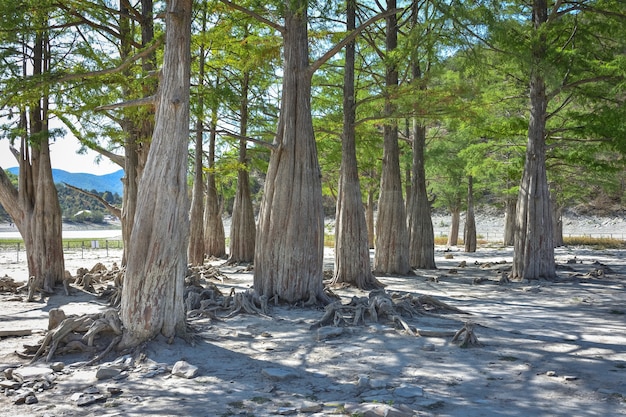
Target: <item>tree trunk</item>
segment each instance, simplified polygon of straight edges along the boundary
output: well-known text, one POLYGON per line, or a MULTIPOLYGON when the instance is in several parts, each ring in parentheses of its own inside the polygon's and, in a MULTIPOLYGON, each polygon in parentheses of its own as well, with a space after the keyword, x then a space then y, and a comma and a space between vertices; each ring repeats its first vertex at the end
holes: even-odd
POLYGON ((323 288, 323 260, 324 226, 321 185, 321 177, 313 128, 310 102, 312 73, 309 68, 307 19, 307 2, 303 0, 289 0, 284 3, 285 14, 283 80, 281 106, 278 129, 270 159, 259 216, 255 257, 254 289, 259 296, 276 297, 282 302, 293 303, 302 301, 326 303, 330 301, 323 288))
MULTIPOLYGON (((201 42, 198 55, 198 89, 199 93, 197 99, 196 129, 195 138, 194 173, 190 217, 190 232, 188 252, 189 264, 196 266, 203 265, 205 257, 204 236, 204 190, 203 157, 204 121, 204 98, 202 93, 204 84, 205 70, 205 61, 206 57, 204 44, 201 42)), ((206 34, 206 9, 204 9, 202 17, 202 34, 206 34)))
POLYGON ((552 220, 554 227, 554 246, 559 247, 564 245, 563 232, 563 223, 562 219, 563 213, 563 206, 559 204, 555 196, 556 192, 551 193, 552 205, 552 220))
POLYGON ((374 194, 374 190, 370 187, 368 190, 367 195, 366 218, 366 222, 368 233, 368 243, 369 249, 374 249, 375 235, 375 228, 374 213, 375 209, 374 207, 375 203, 374 194))
POLYGON ((464 250, 469 253, 476 252, 477 245, 476 226, 474 209, 473 190, 473 177, 470 175, 468 178, 468 186, 467 207, 466 218, 464 228, 464 250))
MULTIPOLYGON (((382 172, 376 231, 376 238, 374 264, 374 270, 380 274, 395 274, 404 275, 410 271, 408 256, 408 248, 409 244, 406 220, 406 213, 404 201, 399 160, 398 130, 397 125, 391 118, 394 113, 394 107, 390 98, 386 97, 384 109, 384 114, 388 118, 383 128, 384 141, 383 148, 382 172)), ((390 90, 398 86, 398 74, 396 66, 391 57, 397 46, 397 16, 393 14, 386 18, 386 48, 389 60, 386 69, 386 86, 390 90)), ((396 8, 396 0, 387 0, 387 9, 392 10, 396 8)))
POLYGON ((533 45, 530 80, 530 114, 525 164, 518 197, 512 277, 520 279, 552 279, 557 275, 554 257, 554 244, 551 205, 546 170, 546 133, 545 128, 547 113, 546 87, 543 79, 542 66, 546 64, 546 35, 542 27, 547 20, 547 0, 533 0, 533 20, 538 36, 533 45))
POLYGON ((435 243, 434 242, 434 233, 431 214, 426 185, 426 180, 424 158, 424 154, 426 138, 425 127, 418 123, 417 119, 413 120, 413 166, 412 170, 413 182, 412 193, 410 197, 409 204, 408 226, 409 230, 409 261, 412 268, 425 269, 436 269, 434 254, 435 243))
POLYGON ((212 111, 212 116, 210 133, 208 166, 206 194, 204 222, 205 255, 221 258, 226 255, 225 234, 220 203, 217 191, 215 176, 215 152, 217 132, 217 109, 215 106, 212 111))
POLYGON ((162 82, 158 95, 155 130, 150 151, 139 191, 135 225, 131 234, 131 243, 122 296, 120 314, 125 330, 120 347, 134 346, 160 334, 170 339, 177 335, 185 335, 185 320, 183 300, 184 280, 187 268, 186 250, 189 236, 189 206, 186 176, 189 129, 189 99, 191 16, 192 0, 171 0, 166 3, 165 21, 166 25, 166 41, 163 59, 162 82))
MULTIPOLYGON (((48 111, 48 96, 44 94, 30 105, 28 116, 25 109, 20 112, 21 145, 19 151, 13 150, 18 159, 19 167, 18 188, 13 186, 3 171, 0 177, 0 202, 11 217, 23 238, 27 254, 29 276, 34 277, 34 281, 30 286, 31 291, 36 288, 53 294, 55 285, 64 279, 64 259, 62 241, 62 217, 56 189, 53 181, 49 150, 48 111)), ((46 32, 37 32, 32 50, 32 66, 33 76, 41 76, 48 71, 49 53, 47 36, 46 32)), ((29 66, 24 62, 22 74, 26 77, 29 66)), ((29 300, 35 294, 30 291, 29 300)))
POLYGON ((248 103, 249 81, 250 71, 245 71, 242 86, 242 92, 240 132, 241 138, 239 142, 239 160, 240 166, 238 170, 237 186, 232 215, 230 235, 230 253, 229 262, 234 263, 242 263, 253 262, 255 249, 256 229, 247 165, 247 144, 244 138, 247 136, 248 116, 248 103))
POLYGON ((514 244, 515 218, 516 220, 516 200, 507 196, 505 202, 504 232, 503 243, 506 246, 513 246, 514 244))
POLYGON ((456 205, 450 208, 451 214, 451 220, 450 231, 448 237, 447 246, 450 247, 456 246, 458 243, 458 238, 460 227, 460 204, 456 204, 456 205))
MULTIPOLYGON (((379 288, 380 284, 373 275, 370 264, 370 256, 368 244, 368 233, 363 204, 357 164, 355 123, 356 113, 355 104, 356 100, 355 83, 355 42, 350 42, 346 47, 343 100, 343 113, 342 156, 336 212, 335 237, 335 255, 333 285, 347 283, 364 290, 379 288)), ((356 0, 347 0, 347 32, 355 30, 356 12, 356 0)))
MULTIPOLYGON (((153 106, 140 109, 141 115, 133 117, 123 117, 121 126, 126 135, 124 147, 125 161, 124 172, 125 174, 121 223, 122 229, 123 249, 122 264, 126 265, 128 251, 130 247, 130 238, 135 218, 139 183, 145 165, 150 143, 154 128, 154 110, 153 106)), ((120 2, 120 19, 121 59, 127 59, 132 53, 132 40, 133 35, 129 17, 135 12, 129 9, 127 2, 120 2)), ((154 37, 153 18, 153 0, 141 0, 141 43, 143 48, 152 42, 154 37)), ((144 82, 142 93, 144 97, 152 96, 156 91, 156 82, 148 75, 156 69, 156 53, 154 52, 142 59, 142 70, 144 82)), ((123 92, 128 99, 132 98, 132 91, 126 87, 123 92)), ((129 78, 133 77, 133 72, 129 69, 123 72, 129 78)))
MULTIPOLYGON (((419 111, 417 105, 414 108, 414 116, 412 122, 412 164, 411 173, 412 181, 411 194, 407 193, 408 207, 409 257, 409 263, 412 268, 425 269, 437 269, 434 256, 435 246, 434 233, 431 214, 431 209, 426 186, 425 162, 426 128, 417 117, 419 111)), ((422 80, 422 70, 419 58, 417 45, 411 45, 411 75, 414 86, 423 91, 426 87, 422 80)), ((418 30, 419 7, 418 2, 413 2, 411 20, 411 30, 418 30)))

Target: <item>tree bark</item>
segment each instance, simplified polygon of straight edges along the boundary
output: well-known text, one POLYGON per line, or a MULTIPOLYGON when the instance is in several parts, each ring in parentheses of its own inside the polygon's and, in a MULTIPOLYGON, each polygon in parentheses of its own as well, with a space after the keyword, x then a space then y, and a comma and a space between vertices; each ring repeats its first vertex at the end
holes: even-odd
MULTIPOLYGON (((343 114, 342 155, 336 212, 335 237, 335 251, 334 272, 332 285, 347 283, 360 289, 367 290, 377 288, 381 286, 374 276, 371 269, 368 241, 368 232, 363 205, 357 163, 355 121, 356 116, 355 65, 355 41, 346 46, 344 77, 343 106, 343 114)), ((356 14, 356 0, 347 0, 347 32, 355 30, 356 14)))
POLYGON ((506 246, 513 246, 514 244, 515 221, 516 217, 516 200, 507 196, 505 202, 504 232, 503 239, 503 244, 506 246))
POLYGON ((476 227, 474 207, 473 190, 473 177, 470 175, 468 178, 468 185, 467 208, 465 223, 464 228, 464 250, 469 253, 476 252, 477 244, 476 227))
POLYGON ((546 129, 547 105, 546 88, 541 67, 546 64, 546 33, 542 30, 548 15, 546 0, 533 0, 533 21, 537 36, 533 44, 530 80, 530 114, 525 164, 518 197, 512 277, 520 279, 553 279, 556 275, 552 216, 545 161, 546 153, 546 129))
MULTIPOLYGON (((134 224, 139 184, 146 161, 154 128, 154 108, 152 105, 146 108, 140 109, 140 115, 133 117, 123 117, 121 127, 127 136, 124 145, 124 189, 121 222, 124 245, 122 264, 126 264, 132 230, 134 224)), ((121 58, 125 59, 132 54, 132 34, 129 16, 133 14, 127 2, 121 1, 120 6, 120 28, 121 58)), ((154 40, 153 15, 153 0, 141 0, 141 43, 144 48, 154 40)), ((148 97, 154 95, 156 91, 156 83, 147 75, 156 69, 156 53, 153 52, 142 58, 142 68, 144 84, 142 90, 143 97, 148 97)), ((133 94, 129 88, 125 87, 124 91, 125 97, 130 98, 133 94)), ((132 71, 128 69, 123 72, 129 79, 133 77, 132 71)))
MULTIPOLYGON (((62 216, 57 193, 52 174, 49 146, 48 115, 48 97, 44 92, 41 97, 31 103, 27 114, 26 109, 20 112, 20 128, 22 132, 20 149, 14 153, 18 155, 19 172, 17 189, 13 186, 4 172, 0 176, 0 202, 12 218, 24 241, 26 250, 29 276, 34 277, 34 282, 30 285, 32 291, 37 288, 52 294, 56 284, 62 282, 64 275, 64 259, 62 241, 62 216)), ((32 66, 33 76, 42 76, 49 70, 49 49, 46 31, 37 31, 32 49, 32 66)), ((26 77, 29 65, 24 62, 22 74, 26 77)), ((28 298, 31 299, 33 292, 31 291, 28 298)), ((42 28, 46 26, 40 22, 42 28)))
POLYGON ((237 186, 232 215, 230 237, 230 247, 229 262, 234 263, 240 263, 253 262, 255 249, 256 229, 253 206, 252 202, 247 164, 247 143, 245 139, 247 135, 248 117, 248 104, 249 82, 250 72, 246 71, 243 76, 242 89, 240 132, 241 137, 239 143, 239 164, 237 182, 237 186))
POLYGON ((563 206, 559 204, 557 200, 555 195, 557 191, 551 193, 552 207, 552 220, 554 228, 554 246, 559 247, 564 245, 563 230, 563 223, 562 219, 563 213, 563 206))
POLYGON ((270 298, 276 297, 282 302, 293 303, 302 301, 326 303, 330 301, 323 290, 323 255, 324 233, 321 181, 321 177, 313 128, 310 102, 312 73, 309 68, 307 21, 307 2, 303 0, 290 0, 284 2, 284 59, 282 97, 278 129, 270 159, 259 216, 255 257, 254 288, 258 295, 270 298))
MULTIPOLYGON (((395 274, 404 275, 410 271, 408 256, 408 248, 409 244, 406 220, 406 213, 404 201, 399 160, 398 130, 397 125, 391 118, 395 112, 391 99, 387 96, 385 101, 384 114, 388 118, 383 127, 384 142, 383 147, 382 173, 376 230, 376 238, 374 264, 375 272, 381 274, 395 274)), ((398 86, 398 74, 396 66, 391 57, 397 46, 397 36, 398 30, 397 17, 394 13, 386 18, 386 48, 389 61, 386 68, 386 85, 388 89, 388 93, 398 86)), ((387 0, 387 10, 392 10, 396 8, 396 0, 387 0)))
MULTIPOLYGON (((437 269, 434 256, 435 246, 434 233, 431 214, 431 209, 426 186, 425 162, 426 128, 418 118, 418 106, 415 104, 412 125, 412 161, 411 172, 412 182, 411 193, 407 193, 409 245, 409 263, 412 268, 425 269, 437 269)), ((419 58, 417 45, 411 45, 411 72, 412 82, 417 89, 424 91, 426 87, 422 79, 422 70, 419 58)), ((412 2, 411 30, 418 30, 419 2, 412 2)))
MULTIPOLYGON (((201 42, 198 55, 198 89, 197 106, 198 110, 196 116, 195 148, 194 163, 194 177, 193 184, 190 217, 190 234, 188 250, 188 258, 190 264, 196 266, 203 265, 205 257, 204 236, 204 190, 203 157, 204 121, 204 98, 202 93, 204 84, 205 70, 205 62, 206 56, 204 44, 201 42)), ((202 34, 206 34, 206 23, 207 19, 206 10, 205 8, 202 15, 202 34)))
POLYGON ((183 300, 184 279, 187 268, 186 250, 189 236, 189 206, 186 177, 187 159, 187 148, 189 133, 189 100, 191 17, 192 0, 171 0, 166 3, 165 15, 166 29, 166 45, 163 58, 162 81, 158 95, 155 130, 150 151, 139 191, 135 225, 131 234, 131 242, 121 302, 120 316, 125 329, 123 338, 120 344, 121 348, 134 346, 160 334, 170 339, 177 335, 185 335, 185 320, 183 300))
POLYGON ((222 217, 222 212, 217 190, 215 175, 215 153, 217 133, 217 107, 214 106, 212 110, 209 144, 208 171, 207 176, 206 196, 204 218, 205 255, 220 258, 226 256, 225 233, 222 217))
POLYGON ((374 249, 375 245, 375 223, 374 216, 375 206, 374 191, 370 186, 367 191, 366 219, 367 228, 368 232, 368 243, 369 249, 374 249))
POLYGON ((460 213, 461 211, 460 204, 457 204, 450 208, 451 214, 451 220, 450 231, 448 237, 447 246, 450 247, 457 246, 458 242, 458 238, 460 227, 460 213))

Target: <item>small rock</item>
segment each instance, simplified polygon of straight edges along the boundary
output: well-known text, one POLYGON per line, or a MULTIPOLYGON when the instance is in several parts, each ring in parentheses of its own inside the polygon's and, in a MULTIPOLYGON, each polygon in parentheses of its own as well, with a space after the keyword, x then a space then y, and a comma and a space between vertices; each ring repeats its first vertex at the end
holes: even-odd
POLYGON ((424 393, 423 388, 418 386, 402 386, 397 388, 393 392, 394 396, 410 399, 411 398, 423 397, 424 393))
POLYGON ((292 407, 280 407, 279 409, 278 407, 277 414, 280 415, 290 415, 295 414, 297 413, 297 409, 292 407))
POLYGON ((115 386, 110 386, 108 387, 107 388, 107 392, 112 395, 118 395, 122 393, 124 391, 120 388, 115 386))
POLYGON ((370 387, 373 389, 383 389, 387 387, 388 385, 388 380, 383 378, 380 378, 376 379, 371 379, 369 382, 370 387))
POLYGON ((547 371, 546 374, 546 376, 553 377, 557 376, 557 373, 554 371, 547 371))
POLYGON ((363 388, 361 389, 370 388, 370 387, 369 381, 370 382, 369 376, 365 375, 359 375, 356 384, 358 388, 363 388))
POLYGON ((298 376, 298 374, 288 369, 280 368, 266 368, 261 371, 263 375, 271 380, 278 381, 282 381, 294 378, 298 376))
POLYGON ((365 417, 411 417, 415 415, 414 411, 405 405, 393 406, 387 404, 373 403, 364 403, 360 404, 345 404, 345 410, 352 415, 359 415, 365 417))
POLYGON ((96 379, 101 380, 103 380, 118 377, 121 372, 120 370, 114 367, 108 366, 102 366, 97 370, 96 375, 96 379))
POLYGON ((53 371, 58 372, 62 371, 65 367, 65 364, 62 362, 55 362, 51 364, 50 367, 53 371))
POLYGON ((323 410, 323 405, 318 403, 305 401, 299 408, 299 412, 304 413, 314 413, 319 412, 323 410))
POLYGON ((3 389, 11 389, 15 390, 20 388, 22 384, 18 381, 8 380, 2 380, 4 381, 0 381, 0 390, 3 389))
POLYGON ((182 377, 188 379, 194 378, 198 372, 198 367, 190 364, 185 361, 177 361, 172 369, 171 374, 177 376, 182 377))
POLYGON ((321 341, 337 337, 343 334, 344 330, 344 329, 340 327, 324 326, 326 327, 322 327, 317 330, 317 341, 321 341))
POLYGON ((13 402, 16 406, 17 405, 25 404, 26 402, 27 397, 32 396, 34 395, 32 391, 28 390, 24 391, 23 391, 16 393, 16 396, 13 402))
POLYGON ((54 371, 47 366, 27 366, 20 368, 14 369, 13 373, 13 377, 21 379, 22 381, 29 380, 37 380, 44 379, 54 371))
POLYGON ((98 394, 97 395, 84 393, 79 393, 72 395, 71 399, 76 402, 76 406, 83 407, 91 405, 97 402, 104 401, 107 399, 104 395, 98 394))
POLYGON ((25 398, 25 404, 30 405, 38 403, 38 401, 37 397, 33 394, 29 395, 25 398))
POLYGON ((579 376, 568 375, 561 377, 566 381, 572 381, 580 379, 577 377, 579 376))

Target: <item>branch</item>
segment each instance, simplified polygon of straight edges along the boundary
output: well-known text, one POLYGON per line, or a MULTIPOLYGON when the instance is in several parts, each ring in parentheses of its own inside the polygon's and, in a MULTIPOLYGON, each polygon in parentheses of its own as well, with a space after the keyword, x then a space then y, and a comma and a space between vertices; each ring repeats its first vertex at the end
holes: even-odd
POLYGON ((73 190, 95 199, 99 202, 113 215, 121 219, 122 215, 122 210, 112 205, 105 200, 101 197, 96 194, 87 191, 64 182, 65 186, 73 190))
POLYGON ((349 34, 347 36, 309 66, 308 72, 311 75, 322 65, 336 54, 348 44, 356 39, 356 38, 361 32, 374 23, 389 16, 399 12, 403 9, 394 9, 384 11, 369 19, 349 34))
POLYGON ((220 130, 219 133, 223 134, 226 136, 255 143, 268 148, 271 150, 276 150, 277 146, 272 143, 257 139, 246 136, 239 135, 225 130, 220 130))
POLYGON ((122 108, 133 107, 145 105, 151 105, 155 104, 156 100, 156 96, 153 95, 148 97, 117 103, 107 105, 99 106, 94 109, 95 111, 112 110, 122 108))
POLYGON ((562 85, 551 93, 547 95, 547 99, 550 100, 552 99, 562 92, 587 84, 598 82, 609 81, 623 81, 624 77, 622 76, 599 76, 595 77, 582 79, 566 84, 562 85))
POLYGON ((57 79, 57 82, 64 82, 87 78, 118 73, 123 71, 129 67, 134 62, 148 56, 158 48, 163 43, 163 38, 158 38, 154 43, 142 51, 126 59, 117 67, 96 71, 81 73, 68 74, 57 79))
POLYGON ((285 27, 265 18, 257 13, 243 7, 235 4, 227 0, 220 0, 221 2, 229 7, 241 12, 261 22, 266 24, 279 32, 284 35, 286 31, 285 27))

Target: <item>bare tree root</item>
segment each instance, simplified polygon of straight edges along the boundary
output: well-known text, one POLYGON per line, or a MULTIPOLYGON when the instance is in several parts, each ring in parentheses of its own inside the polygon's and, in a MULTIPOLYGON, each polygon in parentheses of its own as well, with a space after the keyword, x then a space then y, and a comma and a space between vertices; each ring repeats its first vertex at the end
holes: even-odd
MULTIPOLYGON (((122 333, 122 326, 117 312, 111 309, 99 314, 66 317, 62 310, 56 309, 50 313, 49 324, 50 329, 30 360, 32 364, 46 353, 46 362, 50 362, 55 354, 62 354, 72 352, 90 352, 94 350, 94 338, 103 333, 113 333, 115 343, 111 342, 106 350, 90 362, 98 361, 119 343, 122 333)), ((21 354, 20 357, 31 357, 26 354, 21 354)), ((28 350, 34 347, 27 347, 28 350)))
POLYGON ((375 290, 370 293, 368 297, 353 297, 348 304, 343 304, 338 300, 326 306, 323 317, 311 326, 311 330, 326 326, 334 326, 338 327, 363 325, 369 322, 379 323, 384 321, 410 335, 428 337, 448 337, 457 334, 452 331, 439 331, 419 330, 409 324, 404 317, 410 318, 437 310, 444 310, 464 314, 468 314, 461 310, 426 295, 418 296, 411 294, 389 293, 384 290, 375 290))
POLYGON ((478 340, 474 332, 475 325, 472 321, 467 321, 461 329, 456 332, 452 340, 453 343, 458 343, 459 347, 464 348, 478 346, 483 346, 478 340))

